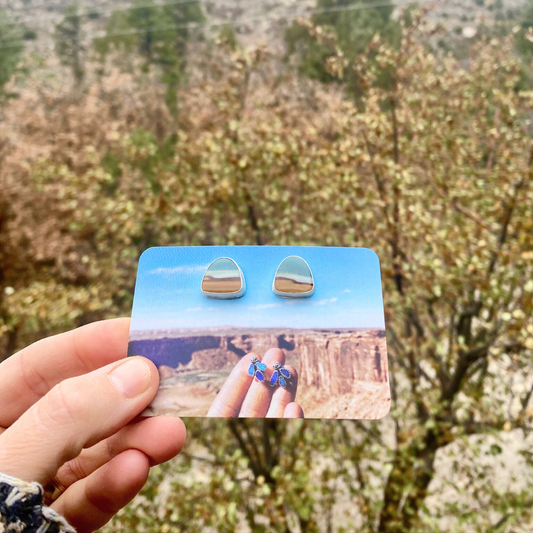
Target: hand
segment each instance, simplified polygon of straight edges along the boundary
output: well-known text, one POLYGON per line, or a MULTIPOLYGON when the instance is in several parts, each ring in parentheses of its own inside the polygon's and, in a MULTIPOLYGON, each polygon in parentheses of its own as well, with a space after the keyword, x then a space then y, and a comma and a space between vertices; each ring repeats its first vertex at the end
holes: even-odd
POLYGON ((257 354, 251 353, 243 357, 235 366, 209 409, 207 417, 256 417, 279 418, 303 418, 304 414, 300 405, 294 402, 297 386, 298 377, 295 369, 289 365, 285 367, 291 372, 290 382, 287 388, 279 386, 271 388, 270 379, 273 365, 276 361, 283 365, 286 357, 281 349, 270 349, 265 354, 261 361, 268 367, 264 382, 260 382, 247 373, 253 356, 261 359, 257 354))
POLYGON ((150 466, 170 459, 180 451, 184 443, 186 432, 183 422, 176 418, 135 419, 155 397, 159 381, 157 369, 152 362, 141 357, 126 358, 130 319, 116 319, 96 323, 37 342, 0 364, 0 472, 28 481, 36 481, 45 486, 54 478, 66 489, 50 506, 66 518, 79 533, 94 531, 104 524, 136 495, 146 481, 150 466))

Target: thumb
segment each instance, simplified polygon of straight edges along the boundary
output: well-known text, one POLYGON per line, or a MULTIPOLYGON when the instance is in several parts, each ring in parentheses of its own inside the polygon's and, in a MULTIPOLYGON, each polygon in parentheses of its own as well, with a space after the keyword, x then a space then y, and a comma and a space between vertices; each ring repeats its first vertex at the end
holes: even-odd
POLYGON ((12 425, 0 435, 0 471, 25 480, 45 483, 53 477, 61 465, 78 455, 84 449, 115 433, 143 411, 156 394, 159 380, 157 371, 153 363, 141 357, 131 357, 84 375, 62 381, 28 410, 12 425))

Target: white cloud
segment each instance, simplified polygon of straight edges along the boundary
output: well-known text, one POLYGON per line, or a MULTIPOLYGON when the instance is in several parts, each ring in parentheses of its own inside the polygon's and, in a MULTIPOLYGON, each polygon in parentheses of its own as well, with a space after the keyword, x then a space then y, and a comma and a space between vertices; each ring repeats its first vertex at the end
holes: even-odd
POLYGON ((342 292, 345 293, 349 293, 352 291, 350 289, 346 289, 342 292))
POLYGON ((253 310, 257 310, 270 308, 279 307, 282 305, 278 303, 270 303, 268 304, 261 304, 253 306, 248 306, 248 309, 253 310))
POLYGON ((183 265, 185 266, 169 267, 161 267, 148 271, 148 274, 161 274, 165 275, 182 274, 193 274, 201 272, 205 272, 208 266, 198 265, 183 265))
POLYGON ((314 302, 316 306, 317 305, 325 305, 329 303, 333 303, 337 301, 337 297, 333 297, 329 299, 324 299, 314 302))

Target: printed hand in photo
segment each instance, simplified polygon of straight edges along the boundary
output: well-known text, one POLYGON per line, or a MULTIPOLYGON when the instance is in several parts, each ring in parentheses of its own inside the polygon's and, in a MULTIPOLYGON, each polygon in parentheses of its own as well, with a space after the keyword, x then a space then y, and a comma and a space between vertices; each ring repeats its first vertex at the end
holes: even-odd
POLYGON ((262 359, 258 354, 252 353, 246 355, 236 364, 211 406, 207 416, 214 417, 256 417, 279 418, 303 418, 304 414, 300 405, 294 402, 296 394, 298 377, 295 368, 289 365, 284 366, 292 374, 285 387, 278 384, 272 387, 270 382, 274 369, 274 363, 285 364, 285 355, 282 350, 274 348, 267 351, 262 359), (265 378, 263 382, 258 381, 256 377, 248 373, 254 357, 268 368, 264 372, 265 378))

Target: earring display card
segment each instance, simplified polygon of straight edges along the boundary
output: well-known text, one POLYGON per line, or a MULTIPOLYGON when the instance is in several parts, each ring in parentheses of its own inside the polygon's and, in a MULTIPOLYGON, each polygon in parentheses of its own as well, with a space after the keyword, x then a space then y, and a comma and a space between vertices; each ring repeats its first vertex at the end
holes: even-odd
POLYGON ((390 392, 379 259, 373 251, 363 248, 276 246, 211 246, 207 247, 165 247, 148 249, 140 258, 133 305, 128 356, 140 355, 151 359, 160 371, 160 389, 145 415, 306 418, 380 419, 390 410, 390 392))

